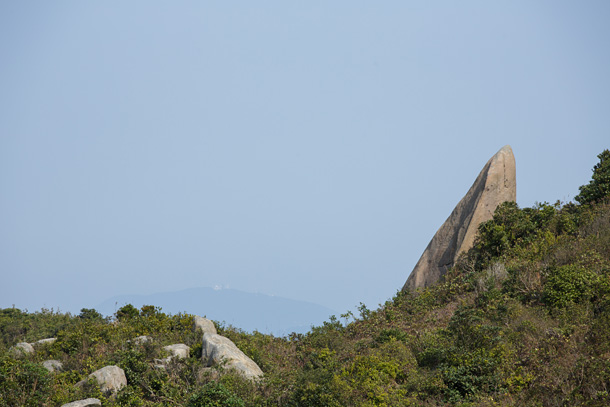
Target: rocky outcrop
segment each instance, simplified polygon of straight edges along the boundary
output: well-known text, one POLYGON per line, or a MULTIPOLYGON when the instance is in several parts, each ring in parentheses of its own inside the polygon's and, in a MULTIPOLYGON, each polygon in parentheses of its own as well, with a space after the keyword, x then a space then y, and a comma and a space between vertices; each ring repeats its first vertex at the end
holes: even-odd
POLYGON ((105 393, 114 395, 122 388, 127 385, 127 380, 123 369, 113 365, 114 366, 107 366, 94 372, 89 375, 87 380, 84 380, 78 383, 77 386, 83 386, 87 381, 89 379, 94 379, 100 387, 101 391, 105 393))
POLYGON ((92 407, 101 406, 101 402, 99 399, 93 398, 87 398, 89 399, 80 400, 64 404, 60 407, 92 407))
POLYGON ((42 362, 44 368, 45 367, 51 373, 55 372, 60 371, 63 369, 63 365, 60 361, 56 360, 46 360, 42 362))
POLYGON ((35 351, 34 347, 51 344, 56 341, 57 338, 45 338, 47 339, 42 339, 35 342, 31 343, 24 342, 18 343, 9 349, 10 354, 16 357, 20 357, 25 355, 34 353, 35 351))
POLYGON ((153 341, 153 339, 152 337, 143 335, 144 336, 139 336, 137 337, 133 340, 136 345, 142 345, 153 341))
POLYGON ((206 333, 217 334, 217 331, 213 322, 206 318, 198 316, 194 316, 193 323, 193 332, 201 331, 201 333, 206 333))
POLYGON ((32 345, 26 342, 20 342, 22 343, 18 343, 9 349, 9 353, 15 357, 20 357, 25 355, 34 353, 34 349, 32 345))
POLYGON ((515 160, 511 147, 507 145, 500 150, 488 161, 467 193, 457 205, 449 217, 436 233, 427 247, 404 285, 403 290, 413 290, 435 284, 454 264, 458 256, 472 247, 480 224, 491 219, 496 208, 504 201, 516 201, 516 181, 515 160))
POLYGON ((41 339, 31 344, 34 346, 36 346, 49 345, 53 343, 58 339, 56 338, 47 338, 45 339, 41 339))
POLYGON ((245 377, 251 379, 255 379, 261 377, 263 373, 259 366, 247 356, 229 339, 217 334, 206 333, 203 335, 202 360, 206 366, 213 366, 223 364, 226 369, 233 369, 237 371, 245 377))

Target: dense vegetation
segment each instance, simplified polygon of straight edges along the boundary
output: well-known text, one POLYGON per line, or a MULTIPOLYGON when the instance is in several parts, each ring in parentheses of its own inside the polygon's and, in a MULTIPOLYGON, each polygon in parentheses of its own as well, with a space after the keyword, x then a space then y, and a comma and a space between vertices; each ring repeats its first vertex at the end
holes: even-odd
POLYGON ((154 306, 122 308, 112 319, 103 319, 95 310, 83 309, 78 317, 46 310, 29 314, 16 309, 0 309, 0 406, 57 406, 80 398, 98 397, 108 406, 484 406, 610 406, 610 151, 601 153, 590 184, 581 187, 575 203, 539 204, 532 208, 519 208, 514 202, 500 205, 491 221, 482 224, 474 249, 464 254, 442 283, 414 294, 401 292, 374 311, 361 304, 358 316, 349 312, 312 329, 308 334, 280 338, 219 326, 220 333, 230 338, 264 370, 265 379, 252 383, 231 372, 204 371, 200 362, 201 338, 191 330, 191 315, 166 315, 154 306), (113 363, 125 369, 129 384, 114 398, 105 398, 95 387, 79 388, 72 386, 94 370, 113 363), (153 359, 162 356, 161 346, 180 342, 192 346, 191 358, 173 362, 165 371, 153 368, 153 359), (14 359, 7 350, 16 343, 54 336, 57 342, 37 348, 35 355, 14 359), (66 370, 51 375, 39 363, 49 358, 62 360, 66 370), (129 340, 145 334, 155 337, 155 342, 140 346, 133 345, 129 340))

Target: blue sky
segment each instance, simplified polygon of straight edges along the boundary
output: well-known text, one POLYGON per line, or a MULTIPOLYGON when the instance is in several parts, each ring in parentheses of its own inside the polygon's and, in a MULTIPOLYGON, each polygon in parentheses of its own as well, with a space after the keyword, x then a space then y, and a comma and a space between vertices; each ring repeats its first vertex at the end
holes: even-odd
POLYGON ((0 2, 0 307, 14 306, 34 310, 44 306, 76 311, 120 294, 143 294, 201 286, 220 286, 315 302, 343 312, 363 302, 371 308, 391 297, 402 286, 430 239, 470 186, 487 160, 506 143, 512 146, 517 162, 517 201, 523 207, 539 201, 570 200, 589 179, 598 154, 610 145, 610 5, 607 1, 415 2, 400 1, 120 2, 0 2))

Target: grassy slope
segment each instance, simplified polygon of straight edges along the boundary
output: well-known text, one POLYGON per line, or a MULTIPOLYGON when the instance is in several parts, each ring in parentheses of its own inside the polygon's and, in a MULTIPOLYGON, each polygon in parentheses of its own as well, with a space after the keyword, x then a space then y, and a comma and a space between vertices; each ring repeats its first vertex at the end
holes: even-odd
POLYGON ((362 305, 357 316, 347 314, 312 329, 308 334, 279 338, 258 334, 246 334, 230 327, 220 327, 220 333, 228 337, 259 364, 265 373, 265 380, 253 384, 231 373, 204 370, 198 358, 201 350, 200 338, 192 332, 190 315, 169 316, 154 307, 124 310, 113 323, 102 319, 89 309, 78 317, 46 311, 27 313, 9 309, 0 311, 0 406, 27 405, 57 406, 79 398, 99 397, 105 405, 276 406, 430 406, 453 405, 505 406, 514 405, 551 406, 605 406, 610 404, 610 202, 602 200, 596 204, 539 205, 521 210, 514 203, 502 205, 493 220, 481 226, 476 247, 464 256, 443 283, 417 294, 401 293, 373 312, 362 305), (100 367, 114 363, 126 369, 129 385, 114 399, 105 399, 94 386, 77 390, 72 385, 100 367), (153 359, 163 356, 162 345, 181 342, 192 346, 191 358, 172 365, 166 372, 153 368, 153 359), (38 349, 35 355, 17 360, 9 356, 8 347, 20 341, 31 341, 57 335, 58 342, 38 349), (40 361, 51 358, 62 360, 67 370, 52 376, 40 367, 40 361), (130 344, 128 340, 143 334, 155 336, 155 343, 141 347, 130 344))

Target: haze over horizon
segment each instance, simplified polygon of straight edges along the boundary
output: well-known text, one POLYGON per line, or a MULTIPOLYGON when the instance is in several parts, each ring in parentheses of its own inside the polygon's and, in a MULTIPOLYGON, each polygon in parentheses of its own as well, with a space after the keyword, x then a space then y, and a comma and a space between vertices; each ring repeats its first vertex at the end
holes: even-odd
POLYGON ((541 201, 571 200, 589 180, 599 152, 610 147, 610 25, 610 3, 602 1, 481 2, 277 2, 57 2, 0 3, 0 136, 0 307, 53 308, 75 312, 121 294, 149 294, 198 287, 225 287, 315 303, 344 313, 363 302, 371 309, 394 295, 402 286, 433 235, 471 185, 486 161, 505 145, 510 144, 516 157, 518 205, 525 207, 541 201))

